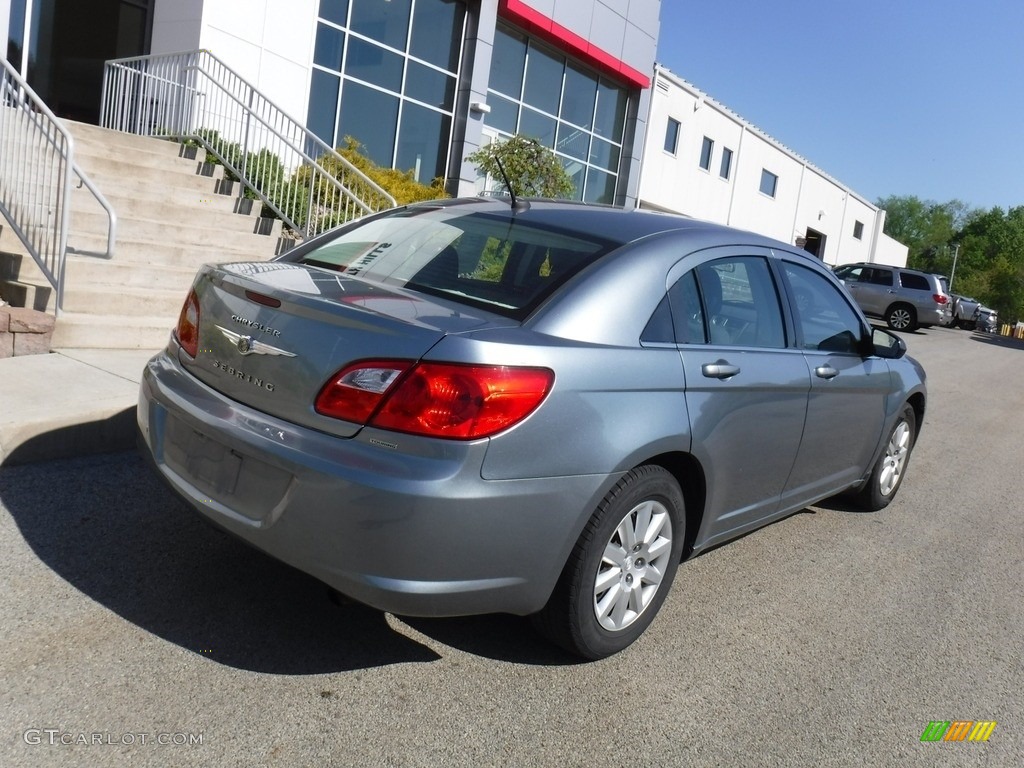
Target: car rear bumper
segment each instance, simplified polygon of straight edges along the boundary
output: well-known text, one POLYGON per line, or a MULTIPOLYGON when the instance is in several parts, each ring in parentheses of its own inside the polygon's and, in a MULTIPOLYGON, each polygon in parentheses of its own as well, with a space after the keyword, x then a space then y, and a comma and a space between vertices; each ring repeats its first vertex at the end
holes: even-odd
POLYGON ((138 412, 140 438, 156 470, 177 493, 205 517, 267 553, 318 578, 345 595, 379 609, 405 615, 442 616, 503 612, 525 615, 539 610, 548 598, 572 546, 595 505, 619 476, 593 475, 494 481, 483 480, 480 471, 488 441, 458 442, 412 438, 367 429, 346 440, 270 417, 227 398, 191 376, 165 351, 148 362, 141 384, 138 412))

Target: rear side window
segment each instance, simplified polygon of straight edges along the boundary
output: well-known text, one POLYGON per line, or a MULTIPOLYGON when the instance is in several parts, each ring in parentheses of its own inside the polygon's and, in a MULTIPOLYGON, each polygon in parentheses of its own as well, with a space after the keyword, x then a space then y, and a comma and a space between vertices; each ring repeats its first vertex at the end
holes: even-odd
POLYGON ((907 288, 917 290, 922 290, 926 291, 930 289, 927 278, 921 275, 903 272, 900 276, 901 286, 907 288))
POLYGON ((701 264, 684 276, 670 289, 669 298, 677 343, 708 343, 716 345, 781 348, 786 345, 778 293, 767 262, 760 257, 730 257, 701 264))
POLYGON ((561 284, 616 245, 590 238, 584 233, 566 232, 532 224, 523 216, 510 217, 485 213, 433 208, 402 211, 342 230, 338 236, 299 257, 297 262, 330 269, 351 276, 439 296, 518 319, 524 318, 561 284))

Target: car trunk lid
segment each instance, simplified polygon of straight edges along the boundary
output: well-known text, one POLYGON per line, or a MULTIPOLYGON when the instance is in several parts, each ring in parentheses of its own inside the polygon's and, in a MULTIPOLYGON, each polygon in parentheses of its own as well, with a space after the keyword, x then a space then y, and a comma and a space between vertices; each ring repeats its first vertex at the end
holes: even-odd
POLYGON ((355 435, 362 425, 323 416, 313 408, 318 392, 333 375, 353 361, 372 359, 418 360, 446 334, 513 325, 514 321, 467 309, 409 290, 387 287, 312 266, 277 262, 231 264, 202 267, 194 285, 200 308, 198 350, 194 359, 182 350, 179 360, 191 374, 229 398, 288 421, 343 436, 355 435))

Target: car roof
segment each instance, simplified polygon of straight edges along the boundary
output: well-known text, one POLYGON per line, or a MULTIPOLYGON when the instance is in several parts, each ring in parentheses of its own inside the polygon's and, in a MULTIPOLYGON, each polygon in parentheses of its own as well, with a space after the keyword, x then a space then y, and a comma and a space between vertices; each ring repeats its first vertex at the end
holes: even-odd
POLYGON ((780 248, 792 251, 795 247, 762 235, 682 215, 655 211, 572 201, 530 198, 520 201, 529 205, 519 210, 512 208, 510 199, 506 197, 476 197, 437 200, 411 204, 408 208, 450 208, 461 207, 493 215, 517 218, 554 230, 560 229, 586 233, 614 244, 623 245, 653 235, 675 231, 685 231, 704 234, 741 244, 780 248))

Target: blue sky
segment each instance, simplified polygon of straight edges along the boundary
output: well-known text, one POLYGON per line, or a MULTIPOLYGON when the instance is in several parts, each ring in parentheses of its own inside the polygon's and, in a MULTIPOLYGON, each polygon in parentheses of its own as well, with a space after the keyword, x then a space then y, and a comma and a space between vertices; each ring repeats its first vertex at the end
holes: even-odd
POLYGON ((869 200, 894 194, 944 202, 955 198, 977 208, 1024 206, 1024 0, 862 0, 856 4, 827 0, 711 0, 662 0, 659 62, 869 200))

